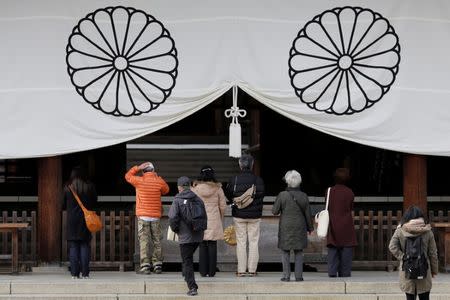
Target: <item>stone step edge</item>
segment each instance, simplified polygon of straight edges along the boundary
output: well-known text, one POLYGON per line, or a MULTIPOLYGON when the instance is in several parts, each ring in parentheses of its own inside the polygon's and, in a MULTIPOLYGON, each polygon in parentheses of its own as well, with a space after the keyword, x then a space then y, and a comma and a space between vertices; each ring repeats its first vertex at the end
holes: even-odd
MULTIPOLYGON (((328 299, 332 300, 347 299, 368 299, 372 300, 397 299, 404 299, 405 295, 401 294, 343 294, 339 295, 321 294, 317 294, 313 295, 309 294, 288 294, 266 295, 226 294, 216 294, 212 295, 199 293, 195 299, 225 299, 236 300, 271 299, 309 299, 313 300, 316 299, 321 300, 328 299)), ((43 294, 39 295, 31 294, 23 294, 19 295, 0 295, 0 299, 68 299, 93 300, 100 299, 111 300, 144 299, 185 299, 183 298, 191 299, 185 294, 136 294, 132 295, 126 294, 116 294, 104 295, 88 294, 84 295, 74 294, 65 294, 64 296, 55 294, 43 294)), ((450 299, 450 294, 436 294, 432 293, 432 299, 450 299)))
MULTIPOLYGON (((150 297, 179 296, 183 296, 187 293, 178 293, 162 294, 158 293, 152 294, 118 294, 114 293, 106 294, 92 294, 94 293, 86 294, 67 293, 63 294, 47 294, 44 293, 40 294, 0 294, 0 298, 9 297, 59 297, 63 296, 74 297, 119 297, 123 296, 138 297, 150 297)), ((207 295, 212 297, 227 296, 225 297, 244 296, 242 295, 259 297, 260 296, 282 296, 286 297, 293 296, 309 296, 313 297, 330 296, 368 296, 372 295, 379 296, 405 296, 405 293, 394 293, 390 294, 382 293, 372 293, 368 294, 364 293, 350 294, 341 294, 319 293, 315 294, 303 293, 277 293, 276 295, 272 294, 244 294, 232 293, 228 294, 220 293, 214 294, 202 293, 200 290, 198 295, 206 296, 207 295)), ((430 295, 435 296, 450 296, 450 293, 433 293, 432 290, 430 295)))
MULTIPOLYGON (((207 300, 211 299, 218 300, 272 300, 286 300, 290 299, 303 300, 391 300, 403 300, 405 296, 404 294, 342 294, 337 295, 323 294, 279 294, 275 295, 265 294, 258 295, 236 294, 204 294, 200 293, 194 298, 198 300, 207 300)), ((58 299, 87 300, 136 300, 153 299, 157 300, 166 299, 174 300, 183 299, 192 299, 185 294, 104 294, 100 295, 96 294, 88 294, 84 295, 76 294, 64 294, 64 296, 56 294, 42 294, 38 295, 34 294, 22 294, 18 295, 0 295, 0 299, 31 299, 35 300, 58 299)), ((450 299, 450 294, 436 294, 432 293, 432 299, 441 300, 450 299)))
MULTIPOLYGON (((88 295, 92 294, 99 295, 123 294, 125 295, 138 294, 155 295, 150 291, 154 290, 157 294, 181 294, 185 292, 186 287, 184 282, 171 283, 165 282, 128 282, 118 282, 114 283, 108 282, 95 282, 93 281, 74 284, 71 282, 61 282, 59 287, 58 283, 30 282, 26 281, 18 282, 0 282, 0 295, 24 295, 34 293, 35 295, 48 294, 62 295, 68 293, 76 295, 88 295), (162 285, 166 286, 158 292, 155 288, 162 285), (172 290, 165 288, 168 286, 172 286, 172 290), (56 290, 52 290, 52 286, 56 287, 56 290), (99 290, 99 285, 103 285, 99 290), (118 285, 124 285, 119 288, 118 285)), ((396 294, 401 293, 397 283, 389 282, 390 288, 384 289, 379 288, 386 283, 380 282, 325 282, 332 284, 336 289, 330 290, 310 289, 313 282, 303 283, 283 283, 279 286, 274 286, 274 282, 262 282, 211 282, 199 283, 200 287, 199 291, 212 295, 217 294, 233 294, 260 295, 269 294, 273 295, 282 294, 308 294, 312 295, 325 294, 345 295, 360 294, 366 294, 370 295, 377 294, 382 290, 382 294, 396 294), (282 289, 292 286, 292 290, 287 293, 282 289), (259 290, 258 286, 264 285, 269 288, 259 290), (243 289, 243 285, 248 286, 243 289), (304 284, 304 290, 301 289, 304 284)), ((450 283, 438 282, 434 287, 435 293, 450 294, 450 283)), ((314 285, 321 284, 321 282, 314 282, 314 285)))

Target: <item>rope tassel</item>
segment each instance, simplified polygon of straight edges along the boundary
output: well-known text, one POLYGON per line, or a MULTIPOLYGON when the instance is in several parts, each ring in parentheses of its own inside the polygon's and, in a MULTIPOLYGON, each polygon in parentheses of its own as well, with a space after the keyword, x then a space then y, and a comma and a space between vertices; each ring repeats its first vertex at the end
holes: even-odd
POLYGON ((233 106, 229 109, 225 110, 225 117, 232 118, 229 128, 229 156, 232 157, 239 158, 241 155, 242 144, 241 143, 241 127, 238 121, 238 117, 242 118, 246 116, 247 112, 243 109, 239 109, 237 105, 238 91, 238 87, 233 85, 233 106))

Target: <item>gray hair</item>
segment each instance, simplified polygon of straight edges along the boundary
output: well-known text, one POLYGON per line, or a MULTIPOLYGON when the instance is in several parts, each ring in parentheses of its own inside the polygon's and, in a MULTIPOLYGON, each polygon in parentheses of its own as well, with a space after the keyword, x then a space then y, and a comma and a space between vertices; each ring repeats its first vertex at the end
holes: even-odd
POLYGON ((301 176, 299 172, 295 170, 289 170, 291 171, 287 171, 284 177, 285 182, 286 182, 288 187, 295 188, 299 187, 302 181, 302 180, 301 176))
POLYGON ((241 170, 251 170, 253 166, 254 159, 253 158, 250 154, 243 154, 239 159, 239 165, 241 170))

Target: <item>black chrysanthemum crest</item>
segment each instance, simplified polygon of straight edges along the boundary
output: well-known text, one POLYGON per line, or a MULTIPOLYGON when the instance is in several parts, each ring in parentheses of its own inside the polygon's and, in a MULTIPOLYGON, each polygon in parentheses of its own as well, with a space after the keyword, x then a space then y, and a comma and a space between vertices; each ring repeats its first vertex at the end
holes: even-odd
POLYGON ((363 111, 377 102, 388 92, 396 77, 400 60, 400 47, 398 37, 388 20, 372 10, 355 7, 343 7, 325 11, 308 22, 299 32, 290 51, 289 66, 289 75, 297 96, 312 109, 338 115, 347 115, 363 111))
POLYGON ((174 41, 163 24, 143 11, 119 6, 99 9, 80 20, 73 30, 68 42, 66 60, 71 80, 77 91, 88 103, 105 113, 117 116, 131 116, 149 112, 155 109, 169 97, 176 81, 178 63, 177 54, 174 41))

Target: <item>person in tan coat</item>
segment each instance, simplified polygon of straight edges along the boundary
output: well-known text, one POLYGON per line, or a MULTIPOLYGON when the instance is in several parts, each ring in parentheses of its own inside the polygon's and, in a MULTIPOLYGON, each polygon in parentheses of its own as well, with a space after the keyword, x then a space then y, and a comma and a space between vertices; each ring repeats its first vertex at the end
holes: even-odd
POLYGON ((224 240, 223 222, 227 199, 224 194, 221 183, 217 182, 213 168, 210 166, 205 166, 201 168, 199 179, 193 183, 192 191, 202 199, 205 205, 208 220, 207 223, 207 228, 204 233, 203 242, 200 243, 199 250, 199 271, 202 277, 214 277, 216 272, 217 256, 217 240, 224 240))
POLYGON ((419 207, 412 206, 404 214, 400 224, 397 228, 390 241, 389 245, 389 249, 394 256, 400 261, 399 269, 400 287, 401 290, 406 293, 406 300, 415 300, 417 294, 420 300, 428 300, 432 286, 432 279, 438 274, 438 262, 436 245, 433 233, 430 224, 425 223, 424 216, 419 207), (405 272, 403 268, 403 259, 405 251, 405 246, 407 237, 414 237, 417 236, 422 236, 422 253, 425 253, 427 257, 428 266, 427 276, 422 279, 409 279, 405 278, 405 272))

